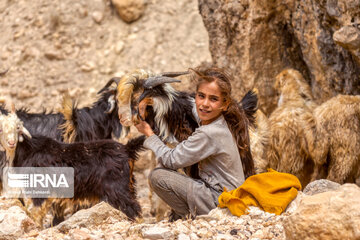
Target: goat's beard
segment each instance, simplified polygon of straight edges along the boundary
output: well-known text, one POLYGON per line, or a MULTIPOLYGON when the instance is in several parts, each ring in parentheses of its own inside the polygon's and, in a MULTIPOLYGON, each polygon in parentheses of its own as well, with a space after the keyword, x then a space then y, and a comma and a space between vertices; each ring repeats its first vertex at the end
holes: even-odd
POLYGON ((15 156, 15 149, 6 149, 6 166, 9 167, 13 167, 13 163, 15 156))
POLYGON ((162 140, 173 143, 177 143, 178 142, 171 131, 170 132, 168 124, 167 122, 164 118, 166 114, 170 113, 172 101, 168 101, 167 99, 161 98, 153 98, 154 102, 153 107, 155 114, 154 120, 156 125, 157 125, 159 131, 159 135, 162 140))

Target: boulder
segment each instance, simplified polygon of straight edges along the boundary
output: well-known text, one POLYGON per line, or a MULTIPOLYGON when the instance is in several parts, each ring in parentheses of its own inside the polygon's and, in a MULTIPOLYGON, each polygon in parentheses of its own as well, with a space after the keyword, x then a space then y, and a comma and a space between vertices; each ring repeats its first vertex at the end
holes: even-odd
POLYGON ((360 94, 360 69, 359 52, 354 50, 348 51, 343 46, 358 46, 358 30, 354 28, 350 29, 346 26, 359 24, 360 2, 356 0, 319 1, 315 0, 276 0, 272 1, 258 0, 251 1, 247 0, 199 0, 199 10, 209 35, 209 48, 215 66, 228 68, 235 80, 232 84, 237 95, 240 99, 249 89, 256 87, 259 91, 259 100, 261 108, 269 115, 276 106, 277 98, 273 85, 277 74, 285 68, 293 68, 299 70, 311 86, 316 101, 323 102, 338 94, 360 94), (348 34, 340 39, 339 34, 344 32, 348 34), (341 40, 343 45, 338 45, 341 40))
POLYGON ((316 194, 311 196, 307 195, 303 197, 299 206, 294 213, 284 219, 284 223, 283 225, 286 235, 286 239, 290 240, 295 239, 311 240, 322 239, 360 239, 360 188, 354 184, 344 184, 336 190, 316 194))
POLYGON ((312 195, 324 192, 335 190, 336 190, 342 186, 338 183, 324 179, 320 179, 322 180, 317 180, 312 182, 307 185, 303 191, 304 194, 308 195, 312 195))
POLYGON ((2 208, 1 210, 0 208, 0 239, 17 239, 24 234, 29 232, 32 230, 36 229, 36 225, 32 219, 27 215, 23 209, 18 206, 12 206, 7 209, 2 208))
POLYGON ((127 217, 125 214, 109 205, 108 203, 102 202, 88 209, 84 209, 77 212, 75 214, 65 221, 55 227, 61 232, 66 233, 71 229, 80 228, 88 228, 106 223, 106 222, 110 217, 113 222, 113 219, 117 219, 119 221, 126 221, 127 217))

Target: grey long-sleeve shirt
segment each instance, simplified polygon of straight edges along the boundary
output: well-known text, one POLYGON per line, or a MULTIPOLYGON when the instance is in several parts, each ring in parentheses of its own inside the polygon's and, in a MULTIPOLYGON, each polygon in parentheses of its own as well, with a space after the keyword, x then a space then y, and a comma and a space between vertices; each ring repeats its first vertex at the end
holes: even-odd
MULTIPOLYGON (((214 189, 221 192, 225 186, 229 191, 238 187, 245 181, 241 160, 237 147, 233 137, 223 116, 222 115, 210 124, 201 126, 186 140, 180 143, 174 148, 170 148, 163 143, 158 136, 154 135, 147 138, 144 143, 145 147, 152 150, 155 154, 159 161, 164 167, 176 170, 176 169, 192 165, 199 162, 199 174, 202 180, 209 184, 214 189)), ((196 189, 191 189, 194 193, 199 194, 196 189)))

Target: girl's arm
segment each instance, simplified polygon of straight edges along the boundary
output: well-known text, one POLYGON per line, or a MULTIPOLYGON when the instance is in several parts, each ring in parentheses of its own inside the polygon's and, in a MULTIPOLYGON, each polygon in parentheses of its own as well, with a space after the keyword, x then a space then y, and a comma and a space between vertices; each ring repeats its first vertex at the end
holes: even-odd
POLYGON ((144 146, 153 151, 161 164, 165 167, 175 170, 179 168, 190 166, 208 157, 217 151, 217 146, 213 143, 213 139, 210 138, 207 134, 202 131, 198 129, 186 140, 180 143, 174 148, 170 148, 163 143, 158 136, 151 131, 149 131, 150 126, 145 122, 146 126, 142 125, 145 123, 140 123, 141 125, 136 125, 139 131, 148 136, 150 136, 144 141, 144 146))

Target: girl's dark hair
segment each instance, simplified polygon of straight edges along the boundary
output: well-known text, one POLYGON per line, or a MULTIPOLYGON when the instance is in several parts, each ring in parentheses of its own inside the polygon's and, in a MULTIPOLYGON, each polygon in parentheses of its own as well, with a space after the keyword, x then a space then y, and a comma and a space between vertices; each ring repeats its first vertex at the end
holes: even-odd
POLYGON ((198 90, 199 85, 204 82, 208 82, 209 83, 215 81, 218 85, 225 103, 229 103, 227 110, 223 110, 223 115, 233 136, 235 139, 237 145, 244 169, 244 173, 246 178, 254 174, 254 164, 251 153, 250 148, 250 143, 248 127, 249 125, 249 121, 247 118, 243 108, 238 104, 236 100, 231 97, 231 83, 232 77, 224 69, 216 68, 212 68, 202 69, 196 68, 198 69, 190 69, 190 72, 192 72, 192 80, 196 82, 196 90, 198 90))

